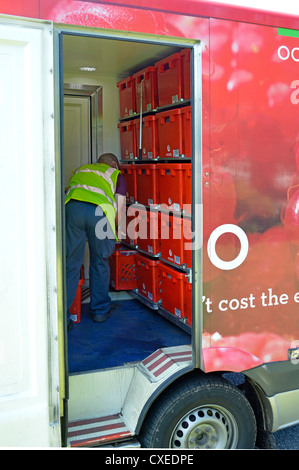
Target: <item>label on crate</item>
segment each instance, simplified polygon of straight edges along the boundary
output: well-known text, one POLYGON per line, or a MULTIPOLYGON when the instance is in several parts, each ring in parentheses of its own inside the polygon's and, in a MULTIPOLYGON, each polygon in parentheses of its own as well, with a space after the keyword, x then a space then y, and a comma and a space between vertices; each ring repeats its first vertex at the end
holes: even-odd
POLYGON ((153 300, 153 296, 152 293, 148 292, 148 298, 152 301, 153 300))
POLYGON ((151 159, 153 158, 153 154, 150 150, 148 153, 148 158, 151 159))
POLYGON ((176 264, 180 264, 180 257, 175 255, 174 258, 176 264))
POLYGON ((153 253, 153 247, 149 245, 148 247, 148 251, 149 253, 153 253))
POLYGON ((181 311, 179 309, 175 308, 175 315, 179 317, 181 317, 181 311))
POLYGON ((172 156, 171 149, 170 145, 168 143, 167 147, 167 151, 166 156, 172 157, 170 156, 172 156))
POLYGON ((148 198, 150 199, 148 199, 148 204, 151 205, 153 205, 153 199, 148 198))
POLYGON ((181 204, 175 203, 174 203, 173 207, 174 205, 174 210, 176 211, 180 211, 180 205, 181 204))
POLYGON ((179 149, 174 149, 173 152, 173 157, 179 157, 179 149))

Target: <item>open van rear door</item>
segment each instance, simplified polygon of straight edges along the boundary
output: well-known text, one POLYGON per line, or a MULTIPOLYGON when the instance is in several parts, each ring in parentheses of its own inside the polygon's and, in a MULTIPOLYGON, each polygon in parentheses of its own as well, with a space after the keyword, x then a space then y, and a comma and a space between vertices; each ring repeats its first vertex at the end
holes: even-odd
POLYGON ((56 221, 53 76, 53 26, 51 22, 32 21, 0 16, 0 174, 1 228, 0 232, 1 252, 0 311, 1 318, 0 341, 0 446, 60 446, 60 422, 58 347, 56 244, 56 221))

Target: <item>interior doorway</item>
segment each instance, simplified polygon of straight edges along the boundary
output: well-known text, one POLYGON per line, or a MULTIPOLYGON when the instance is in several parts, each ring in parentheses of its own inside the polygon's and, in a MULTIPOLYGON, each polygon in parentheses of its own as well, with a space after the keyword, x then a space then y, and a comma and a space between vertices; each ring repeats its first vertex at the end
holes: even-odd
MULTIPOLYGON (((95 122, 92 117, 93 108, 91 105, 90 135, 91 147, 90 163, 95 163, 100 153, 111 152, 117 155, 122 164, 139 164, 135 161, 126 161, 121 151, 120 124, 124 122, 121 117, 118 83, 142 69, 148 69, 157 62, 180 52, 186 45, 171 41, 165 42, 143 42, 139 39, 134 41, 66 34, 63 38, 63 63, 64 97, 84 97, 82 90, 86 91, 93 86, 97 89, 97 118, 95 122), (79 71, 81 65, 87 65, 95 71, 79 71)), ((82 302, 82 306, 80 325, 76 325, 68 339, 69 372, 72 376, 82 372, 118 367, 141 360, 160 348, 190 343, 190 325, 186 325, 177 314, 168 315, 160 309, 160 303, 151 302, 151 307, 134 297, 132 287, 128 286, 132 290, 118 291, 112 290, 111 295, 118 307, 107 323, 96 329, 91 325, 86 302, 82 302), (87 353, 83 348, 83 337, 86 337, 87 353), (136 338, 136 331, 144 331, 140 338, 136 338), (81 348, 78 352, 78 341, 80 341, 81 348)), ((190 100, 171 103, 173 108, 190 106, 190 100)), ((80 129, 80 115, 84 112, 81 104, 76 117, 78 121, 76 128, 80 129)), ((141 122, 138 110, 128 119, 134 119, 136 124, 141 122)), ((136 247, 127 242, 125 249, 137 253, 136 247)), ((85 282, 88 275, 87 261, 88 253, 84 262, 85 282)), ((151 116, 162 110, 152 109, 146 111, 151 116)), ((155 161, 150 160, 146 162, 150 165, 164 160, 159 157, 155 161)), ((153 282, 160 287, 160 273, 153 282)), ((190 158, 183 158, 182 164, 190 164, 190 158)), ((73 166, 66 162, 68 157, 66 152, 64 156, 65 166, 73 166)), ((75 161, 77 167, 81 165, 80 158, 75 161)), ((149 252, 148 260, 156 263, 157 259, 152 260, 149 252)), ((180 274, 185 277, 185 272, 180 274)))

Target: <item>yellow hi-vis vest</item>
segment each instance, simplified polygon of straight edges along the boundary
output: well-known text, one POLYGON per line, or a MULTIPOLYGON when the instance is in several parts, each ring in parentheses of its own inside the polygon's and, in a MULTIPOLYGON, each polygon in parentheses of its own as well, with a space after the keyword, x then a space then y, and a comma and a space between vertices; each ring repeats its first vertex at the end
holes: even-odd
POLYGON ((96 164, 88 164, 83 166, 76 170, 74 170, 67 189, 65 203, 66 204, 72 199, 92 203, 98 206, 101 206, 109 222, 114 234, 117 240, 116 233, 115 222, 117 207, 115 197, 116 184, 118 176, 121 172, 118 170, 102 163, 96 164))

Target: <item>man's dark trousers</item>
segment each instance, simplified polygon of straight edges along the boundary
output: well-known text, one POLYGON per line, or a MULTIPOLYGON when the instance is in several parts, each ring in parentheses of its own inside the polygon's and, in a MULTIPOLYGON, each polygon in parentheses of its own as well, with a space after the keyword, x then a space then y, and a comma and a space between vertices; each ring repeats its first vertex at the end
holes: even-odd
POLYGON ((70 318, 70 308, 74 300, 80 277, 80 270, 83 260, 86 240, 88 240, 90 255, 89 279, 90 295, 90 314, 100 316, 109 313, 111 303, 111 299, 109 295, 110 271, 108 259, 115 250, 115 240, 110 226, 105 215, 99 206, 94 204, 75 200, 71 200, 65 205, 66 227, 66 273, 67 295, 67 308, 68 322, 70 318), (105 234, 102 229, 106 230, 105 234))

